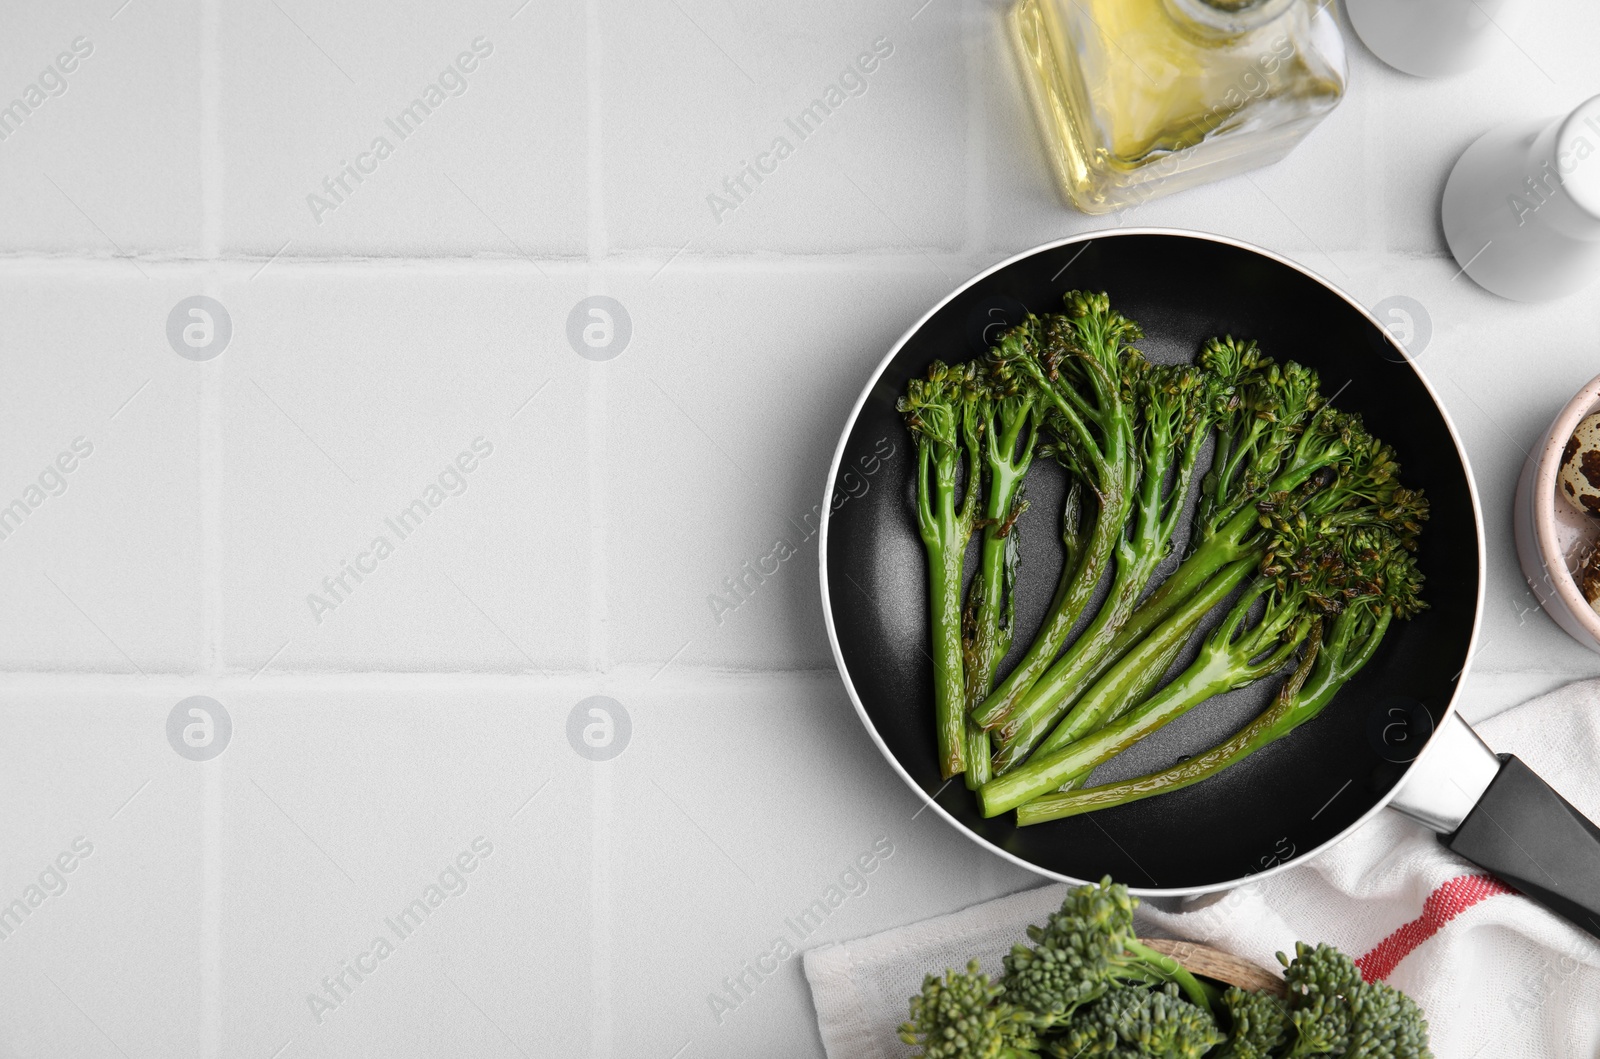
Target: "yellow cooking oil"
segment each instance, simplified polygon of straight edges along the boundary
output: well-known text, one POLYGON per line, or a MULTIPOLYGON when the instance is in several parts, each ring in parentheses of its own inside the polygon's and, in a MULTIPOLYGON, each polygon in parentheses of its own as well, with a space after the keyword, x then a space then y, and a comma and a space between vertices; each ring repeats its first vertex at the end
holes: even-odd
POLYGON ((1010 11, 1011 29, 1050 162, 1065 198, 1084 213, 1104 213, 1280 160, 1338 103, 1346 87, 1346 65, 1342 40, 1328 0, 1019 0, 1010 11))

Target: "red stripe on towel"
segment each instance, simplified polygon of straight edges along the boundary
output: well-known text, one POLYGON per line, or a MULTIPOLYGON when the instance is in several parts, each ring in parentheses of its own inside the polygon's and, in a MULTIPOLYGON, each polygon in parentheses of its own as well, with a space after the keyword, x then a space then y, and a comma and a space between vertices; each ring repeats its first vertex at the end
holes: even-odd
POLYGON ((1435 934, 1448 922, 1467 909, 1492 896, 1518 892, 1494 877, 1485 875, 1463 875, 1448 880, 1435 889, 1424 902, 1422 913, 1418 918, 1398 928, 1355 963, 1367 982, 1384 980, 1407 955, 1435 934))

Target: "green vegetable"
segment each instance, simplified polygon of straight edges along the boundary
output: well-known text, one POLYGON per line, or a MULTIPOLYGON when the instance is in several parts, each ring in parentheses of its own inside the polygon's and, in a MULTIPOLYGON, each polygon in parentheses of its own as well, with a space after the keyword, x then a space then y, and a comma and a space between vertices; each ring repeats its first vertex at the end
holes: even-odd
POLYGON ((1292 1042, 1287 1050, 1280 1053, 1281 1059, 1304 1059, 1315 1056, 1336 1056, 1345 1059, 1431 1059, 1425 1017, 1413 1001, 1385 983, 1366 983, 1350 959, 1330 946, 1297 944, 1294 961, 1279 952, 1288 989, 1287 1007, 1293 1028, 1292 1042))
MULTIPOLYGON (((1257 576, 1230 609, 1221 624, 1207 636, 1197 657, 1183 672, 1123 718, 1053 752, 1032 758, 1028 763, 985 784, 978 793, 983 815, 993 816, 1057 789, 1066 781, 1087 772, 1210 697, 1244 686, 1278 671, 1295 654, 1320 614, 1333 608, 1344 571, 1330 556, 1318 526, 1319 537, 1276 542, 1257 576)), ((1150 639, 1158 644, 1166 637, 1187 637, 1184 618, 1158 629, 1150 639)))
POLYGON ((1002 724, 997 721, 997 709, 978 709, 973 718, 979 725, 995 729, 1003 747, 995 760, 996 769, 1003 772, 1025 758, 1059 716, 1057 705, 1101 659, 1132 612, 1139 597, 1171 550, 1172 538, 1181 519, 1197 462, 1208 435, 1216 397, 1212 377, 1196 368, 1185 366, 1145 366, 1135 388, 1141 406, 1139 432, 1141 477, 1126 535, 1116 543, 1116 572, 1106 599, 1091 623, 1021 699, 1002 724))
POLYGON ((964 971, 926 976, 898 1036, 927 1059, 1092 1059, 1307 1059, 1314 1056, 1341 1056, 1345 1059, 1429 1059, 1426 1022, 1416 1004, 1384 983, 1366 984, 1351 961, 1330 947, 1298 945, 1294 962, 1284 956, 1287 999, 1232 987, 1222 992, 1136 940, 1133 923, 1134 897, 1108 879, 1099 884, 1073 888, 1044 925, 1029 928, 1030 945, 1019 943, 1005 959, 1005 975, 993 982, 973 959, 964 971))
MULTIPOLYGON (((1366 527, 1388 527, 1411 548, 1428 513, 1423 495, 1399 485, 1399 467, 1390 448, 1367 434, 1355 417, 1326 413, 1308 426, 1307 434, 1338 438, 1337 448, 1343 453, 1330 465, 1321 467, 1293 493, 1275 492, 1255 502, 1253 509, 1259 530, 1247 558, 1266 560, 1269 541, 1295 535, 1337 534, 1366 527)), ((1149 663, 1157 648, 1182 644, 1210 608, 1206 598, 1216 586, 1214 581, 1172 608, 1163 622, 1112 668, 1073 706, 1065 718, 1037 748, 1036 758, 1053 753, 1127 713, 1147 692, 1153 678, 1149 663)))
MULTIPOLYGON (((1299 657, 1306 674, 1326 632, 1337 646, 1356 639, 1373 650, 1400 606, 1334 619, 1372 578, 1375 558, 1358 559, 1345 545, 1359 532, 1381 527, 1410 549, 1428 509, 1419 494, 1400 486, 1394 453, 1321 396, 1317 374, 1296 362, 1275 363, 1253 343, 1219 338, 1206 343, 1195 366, 1152 366, 1129 343, 1141 336, 1137 325, 1112 309, 1106 294, 1066 294, 1064 312, 1030 317, 1007 331, 983 360, 952 366, 936 361, 898 403, 916 444, 916 514, 928 561, 935 730, 942 779, 962 773, 988 816, 1044 797, 1018 817, 1034 822, 1146 795, 1130 790, 1082 792, 1094 767, 1209 697, 1275 673, 1299 657), (1017 579, 1025 574, 1016 529, 1029 471, 1038 453, 1057 459, 1073 477, 1061 524, 1065 556, 1046 619, 1020 661, 994 684, 1014 638, 1017 579), (1215 455, 1199 484, 1187 555, 1166 579, 1153 584, 1183 520, 1202 451, 1215 429, 1215 455), (1245 589, 1184 671, 1161 687, 1174 661, 1188 651, 1203 620, 1243 585, 1245 589), (974 534, 981 536, 978 563, 963 607, 963 567, 974 534)), ((1149 792, 1183 786, 1238 759, 1314 715, 1355 670, 1351 647, 1331 651, 1312 690, 1237 741, 1187 764, 1188 776, 1144 777, 1149 792)))
POLYGON ((1107 295, 1074 291, 1065 295, 1066 314, 1052 314, 1038 322, 1040 342, 997 346, 996 357, 1035 385, 1056 456, 1073 468, 1098 503, 1076 560, 1064 566, 1048 613, 1029 650, 976 712, 979 716, 1002 720, 1056 658, 1082 611, 1088 606, 1121 538, 1139 471, 1135 434, 1136 404, 1128 383, 1144 370, 1143 355, 1127 344, 1142 336, 1137 324, 1111 309, 1107 295))
POLYGON ((1048 1054, 1059 1059, 1103 1057, 1110 1059, 1200 1059, 1225 1038, 1209 1011, 1182 998, 1174 984, 1161 989, 1117 988, 1074 1019, 1063 1036, 1049 1045, 1048 1054))
POLYGON ((1210 1059, 1269 1059, 1288 1041, 1292 1028, 1286 1004, 1271 994, 1231 987, 1222 995, 1221 1004, 1227 1010, 1229 1029, 1227 1041, 1210 1059))
POLYGON ((1010 999, 1036 1013, 1044 1028, 1063 1023, 1081 1006, 1099 998, 1122 981, 1180 985, 1193 1002, 1203 1007, 1210 1003, 1207 988, 1170 958, 1145 947, 1136 937, 1132 913, 1137 903, 1120 884, 1112 884, 1108 877, 1098 886, 1082 886, 1068 893, 1059 912, 1052 913, 1044 926, 1029 926, 1028 934, 1033 946, 1017 944, 1005 959, 1006 974, 1001 981, 1010 999))
POLYGON ((1212 776, 1318 716, 1342 686, 1371 659, 1394 617, 1408 618, 1423 606, 1419 598, 1422 578, 1403 540, 1387 530, 1366 530, 1352 534, 1345 545, 1356 553, 1349 561, 1361 563, 1371 576, 1339 613, 1321 622, 1308 639, 1308 650, 1294 674, 1283 684, 1270 707, 1222 744, 1162 771, 1114 784, 1040 797, 1018 808, 1018 825, 1038 823, 1126 803, 1177 790, 1212 776))
MULTIPOLYGON (((1126 698, 1095 699, 1093 708, 1082 707, 1082 699, 1109 670, 1209 584, 1219 571, 1238 561, 1259 559, 1273 507, 1347 454, 1361 425, 1351 417, 1324 413, 1316 373, 1295 363, 1279 366, 1261 354, 1254 342, 1239 343, 1230 338, 1208 342, 1197 359, 1210 376, 1218 431, 1212 466, 1201 481, 1201 495, 1187 558, 1131 615, 1095 662, 1021 707, 1029 714, 1058 715, 1070 705, 1074 713, 1040 745, 1039 752, 1048 752, 1088 733, 1131 704, 1126 698)), ((1195 624, 1204 615, 1190 612, 1195 624)))
MULTIPOLYGON (((1001 337, 998 350, 985 362, 981 380, 983 392, 978 404, 979 428, 985 472, 983 534, 979 567, 970 589, 963 624, 965 703, 970 709, 983 701, 993 687, 995 670, 1011 644, 1015 609, 1013 589, 1018 565, 1018 544, 1015 523, 1028 505, 1022 496, 1024 479, 1034 457, 1039 430, 1038 393, 1030 378, 1017 376, 1013 368, 1020 347, 1031 345, 1036 339, 1036 321, 1011 329, 1001 337)), ((977 725, 968 724, 966 781, 970 789, 989 779, 990 739, 977 725)))
POLYGON ((973 365, 952 367, 935 361, 924 379, 913 379, 898 406, 915 441, 918 463, 916 480, 918 527, 927 553, 931 615, 936 727, 941 775, 946 779, 966 769, 967 732, 961 616, 961 589, 964 558, 977 521, 981 459, 979 444, 981 394, 973 365), (967 464, 963 489, 961 473, 964 456, 967 464))
POLYGON ((970 961, 964 974, 947 970, 943 979, 931 974, 925 977, 921 993, 910 1000, 910 1020, 899 1027, 899 1039, 907 1045, 922 1045, 919 1055, 928 1059, 1029 1059, 1038 1055, 1031 1015, 1026 1011, 1000 999, 1004 991, 980 972, 978 960, 970 961))

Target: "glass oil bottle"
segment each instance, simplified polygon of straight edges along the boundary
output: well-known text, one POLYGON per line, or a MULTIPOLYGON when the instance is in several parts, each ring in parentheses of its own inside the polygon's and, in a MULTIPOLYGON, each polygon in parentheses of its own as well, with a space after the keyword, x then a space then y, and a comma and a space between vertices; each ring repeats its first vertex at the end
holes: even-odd
POLYGON ((1018 0, 1008 17, 1054 173, 1067 200, 1085 213, 1105 213, 1279 160, 1337 105, 1346 87, 1344 46, 1327 0, 1018 0))

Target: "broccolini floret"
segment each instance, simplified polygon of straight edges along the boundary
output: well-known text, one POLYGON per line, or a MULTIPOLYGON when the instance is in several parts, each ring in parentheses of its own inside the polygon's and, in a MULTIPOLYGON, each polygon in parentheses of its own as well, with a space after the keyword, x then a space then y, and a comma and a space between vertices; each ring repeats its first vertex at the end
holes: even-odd
POLYGON ((1354 1002, 1354 1022, 1344 1059, 1431 1059, 1427 1033, 1427 1022, 1420 1009, 1409 997, 1385 982, 1368 983, 1358 994, 1354 1002))
POLYGON ((1288 987, 1288 1007, 1294 1031, 1292 1046, 1284 1054, 1285 1059, 1325 1055, 1343 1055, 1353 1024, 1353 1001, 1365 984, 1359 971, 1350 959, 1329 945, 1309 946, 1300 942, 1296 947, 1296 956, 1292 962, 1281 952, 1277 957, 1285 966, 1284 976, 1288 987))
POLYGON ((1123 988, 1114 989, 1074 1018, 1063 1035, 1049 1044, 1048 1054, 1058 1059, 1200 1059, 1225 1038, 1210 1012, 1181 997, 1176 986, 1169 984, 1161 989, 1123 988))
POLYGON ((1281 1054, 1281 1059, 1305 1059, 1316 1056, 1335 1056, 1341 1059, 1432 1059, 1427 1042, 1427 1022, 1413 1001, 1385 983, 1366 983, 1351 959, 1326 944, 1311 946, 1299 942, 1294 960, 1279 952, 1288 989, 1287 1005, 1293 1029, 1291 1046, 1281 1054))
POLYGON ((1298 945, 1294 962, 1281 954, 1289 998, 1231 988, 1221 993, 1135 938, 1133 912, 1138 900, 1109 880, 1072 889, 1045 924, 1029 928, 1030 944, 1018 944, 1005 959, 1005 974, 993 982, 974 959, 964 971, 927 976, 898 1035, 907 1044, 919 1046, 918 1059, 1263 1059, 1309 1059, 1320 1055, 1348 1059, 1429 1059, 1426 1023, 1415 1003, 1383 983, 1366 984, 1352 962, 1331 947, 1298 945))
POLYGON ((1227 1042, 1208 1059, 1271 1059, 1290 1037, 1291 1025, 1285 1003, 1269 993, 1248 991, 1231 986, 1222 996, 1221 1003, 1227 1012, 1229 1028, 1227 1042))
POLYGON ((1072 1016, 1078 1008, 1102 996, 1122 982, 1177 983, 1196 1004, 1205 1005, 1210 1001, 1204 986, 1175 961, 1138 942, 1132 914, 1137 902, 1121 884, 1113 884, 1108 877, 1098 886, 1082 886, 1069 892, 1060 910, 1052 914, 1043 926, 1029 926, 1028 934, 1033 946, 1017 944, 1005 959, 1006 973, 1002 979, 1008 997, 1041 1017, 1043 1026, 1059 1024, 1072 1016))
POLYGON ((1038 1044, 1028 1012, 1001 999, 1004 990, 980 972, 979 962, 973 959, 964 973, 947 970, 945 976, 926 975, 921 993, 911 998, 910 1021, 901 1025, 898 1036, 907 1045, 920 1045, 922 1059, 1033 1059, 1038 1044))

